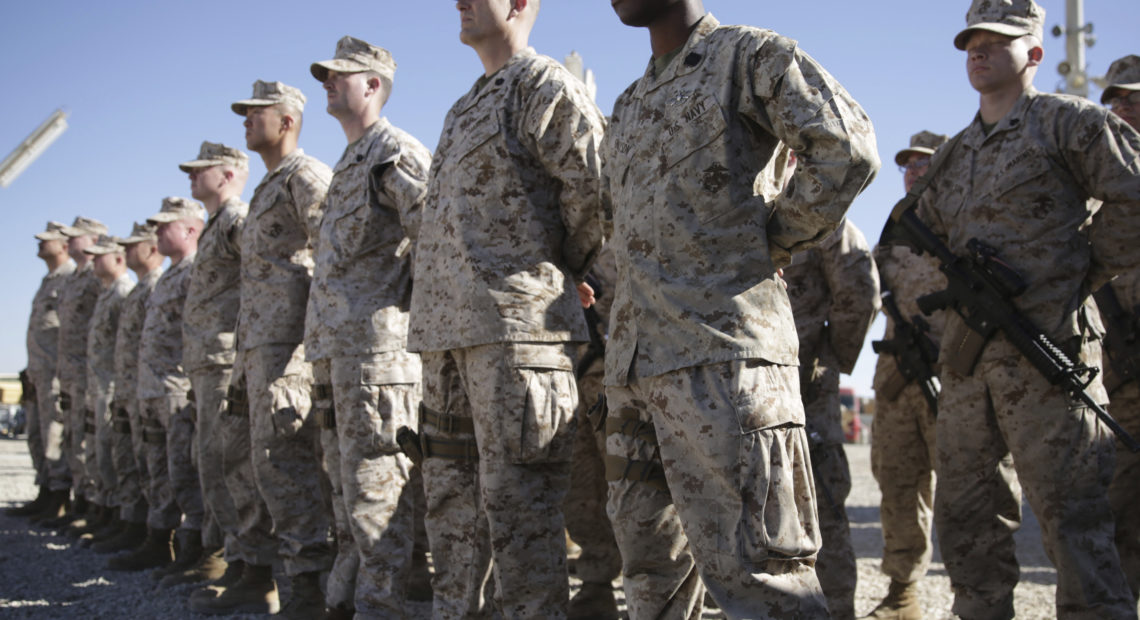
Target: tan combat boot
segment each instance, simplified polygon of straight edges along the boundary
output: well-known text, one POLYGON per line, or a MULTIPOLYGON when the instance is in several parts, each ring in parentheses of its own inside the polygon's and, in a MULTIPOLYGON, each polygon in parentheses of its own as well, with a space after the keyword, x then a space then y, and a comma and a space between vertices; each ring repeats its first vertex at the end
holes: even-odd
POLYGON ((203 550, 201 539, 201 530, 181 529, 177 531, 177 543, 175 561, 160 569, 151 573, 150 577, 159 582, 168 575, 179 573, 190 568, 196 564, 200 558, 203 550))
POLYGON ((138 523, 124 522, 123 527, 119 534, 114 537, 104 541, 97 541, 91 547, 95 552, 103 554, 133 549, 139 546, 145 541, 147 534, 147 528, 145 523, 138 523))
POLYGON ((241 560, 236 560, 228 564, 223 574, 211 582, 193 591, 189 597, 191 602, 200 598, 209 600, 216 598, 228 588, 236 584, 241 578, 245 568, 245 563, 241 560))
POLYGON ((620 617, 614 595, 612 583, 602 583, 584 582, 579 592, 570 599, 567 611, 567 620, 616 620, 620 617))
POLYGON ((879 620, 922 620, 923 615, 921 606, 919 602, 917 582, 905 583, 892 580, 887 595, 879 605, 865 618, 879 620))
POLYGON ((115 571, 138 571, 166 566, 173 561, 173 529, 150 529, 147 537, 139 548, 127 554, 112 558, 108 563, 108 569, 115 571))
POLYGON ((161 587, 166 588, 183 584, 217 580, 226 572, 227 564, 223 556, 223 548, 202 548, 198 561, 193 566, 178 572, 168 572, 159 583, 161 587))
POLYGON ((308 620, 322 616, 326 612, 325 599, 320 587, 319 571, 301 573, 291 577, 292 594, 289 601, 281 610, 281 615, 291 620, 308 620))
POLYGON ((272 575, 272 566, 257 566, 246 564, 239 580, 231 586, 227 587, 217 596, 212 598, 197 595, 200 590, 190 597, 190 608, 192 612, 210 615, 255 614, 276 614, 280 609, 278 590, 272 575))

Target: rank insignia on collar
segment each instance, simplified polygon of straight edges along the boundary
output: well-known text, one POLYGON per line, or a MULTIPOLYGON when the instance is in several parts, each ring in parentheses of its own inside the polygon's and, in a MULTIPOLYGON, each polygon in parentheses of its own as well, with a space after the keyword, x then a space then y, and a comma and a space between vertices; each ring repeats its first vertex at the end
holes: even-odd
POLYGON ((678 106, 688 101, 692 95, 692 91, 682 90, 677 92, 667 101, 667 105, 672 106, 678 106))

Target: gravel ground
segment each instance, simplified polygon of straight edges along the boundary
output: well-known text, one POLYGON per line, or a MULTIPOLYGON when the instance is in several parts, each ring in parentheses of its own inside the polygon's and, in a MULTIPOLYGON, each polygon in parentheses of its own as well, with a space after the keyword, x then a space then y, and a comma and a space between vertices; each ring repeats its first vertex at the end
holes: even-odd
MULTIPOLYGON (((191 586, 161 591, 145 573, 116 573, 103 570, 107 557, 72 545, 70 539, 51 531, 29 527, 25 520, 0 515, 0 618, 79 618, 90 619, 135 618, 173 619, 195 617, 184 605, 191 586)), ((886 593, 889 580, 879 572, 882 543, 879 520, 879 490, 870 473, 868 445, 847 445, 854 480, 853 491, 847 504, 859 569, 856 609, 859 614, 868 613, 886 593)), ((1053 603, 1056 575, 1041 547, 1038 523, 1026 505, 1022 529, 1016 534, 1022 579, 1015 593, 1016 617, 1028 620, 1054 618, 1053 603)), ((24 440, 0 440, 0 508, 25 502, 34 496, 33 475, 24 440)), ((920 586, 926 618, 952 618, 949 582, 937 551, 929 574, 920 586)), ((422 603, 414 608, 412 618, 430 618, 430 604, 422 603)), ((283 601, 287 600, 287 579, 280 577, 283 601)), ((704 618, 721 618, 719 612, 705 612, 704 618)), ((238 618, 261 618, 253 614, 238 618)), ((578 585, 572 578, 572 589, 578 585)))

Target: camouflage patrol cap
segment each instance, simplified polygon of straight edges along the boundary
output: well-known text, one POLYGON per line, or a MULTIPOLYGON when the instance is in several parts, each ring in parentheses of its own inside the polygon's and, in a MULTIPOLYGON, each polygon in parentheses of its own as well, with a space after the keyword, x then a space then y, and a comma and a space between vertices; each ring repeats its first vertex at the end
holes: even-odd
POLYGON ((1045 12, 1034 0, 974 0, 966 15, 967 27, 955 36, 954 44, 957 49, 963 50, 971 34, 979 29, 1013 37, 1019 37, 1032 34, 1042 41, 1045 12))
POLYGON ((229 165, 239 168, 248 168, 248 155, 238 149, 226 146, 220 143, 215 143, 204 141, 201 145, 197 159, 179 164, 179 168, 184 172, 191 172, 192 170, 206 168, 218 165, 229 165))
POLYGON ((244 116, 250 107, 265 107, 280 104, 292 105, 302 112, 307 99, 299 89, 286 85, 281 82, 268 82, 259 80, 254 82, 252 98, 241 100, 231 104, 231 108, 235 113, 244 116))
POLYGON ((60 231, 68 237, 79 237, 87 235, 92 235, 96 236, 108 233, 108 230, 104 224, 94 219, 78 216, 71 226, 64 226, 60 231))
POLYGON ((53 221, 49 221, 45 227, 45 231, 34 235, 35 238, 42 241, 57 240, 66 240, 68 237, 61 231, 66 226, 59 222, 53 221))
POLYGON ((85 253, 93 255, 101 255, 117 253, 122 253, 124 249, 117 238, 109 235, 104 234, 99 236, 97 242, 83 250, 85 253))
POLYGON ((909 147, 899 151, 895 157, 896 164, 901 166, 904 165, 911 154, 920 154, 931 155, 943 144, 948 141, 948 136, 927 131, 922 131, 911 136, 909 147))
POLYGON ((195 201, 179 197, 168 197, 163 199, 162 207, 159 213, 147 218, 147 224, 158 225, 188 219, 206 220, 206 214, 203 207, 195 201))
POLYGON ((1140 56, 1130 55, 1114 61, 1110 66, 1105 78, 1107 85, 1101 96, 1101 103, 1105 104, 1110 99, 1119 95, 1119 91, 1140 91, 1140 56))
POLYGON ((327 78, 329 70, 344 73, 354 73, 366 71, 373 71, 390 80, 394 78, 396 64, 389 51, 383 48, 374 46, 362 40, 349 36, 345 36, 338 40, 333 60, 314 62, 310 68, 313 76, 319 81, 324 82, 327 78))
POLYGON ((125 246, 139 243, 145 241, 157 241, 157 226, 145 222, 141 224, 136 222, 133 226, 130 236, 119 240, 119 243, 125 246))

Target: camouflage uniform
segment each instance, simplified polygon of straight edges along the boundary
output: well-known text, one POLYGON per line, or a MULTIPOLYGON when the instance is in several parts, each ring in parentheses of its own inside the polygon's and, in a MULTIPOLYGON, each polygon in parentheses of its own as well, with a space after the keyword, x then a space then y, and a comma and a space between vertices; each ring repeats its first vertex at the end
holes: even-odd
MULTIPOLYGON (((596 583, 608 586, 621 572, 621 557, 606 510, 607 484, 605 478, 605 434, 596 426, 602 409, 593 410, 603 395, 604 356, 586 359, 590 345, 579 345, 576 371, 579 402, 576 418, 577 426, 574 437, 570 485, 563 506, 567 532, 582 551, 575 564, 576 575, 586 584, 596 583), (592 409, 594 418, 587 418, 592 409)), ((602 288, 596 294, 595 310, 599 320, 598 331, 603 340, 608 332, 608 319, 613 297, 613 287, 616 280, 616 265, 611 247, 605 246, 591 269, 591 275, 602 288)))
MULTIPOLYGON (((1135 509, 1140 501, 1140 454, 1133 453, 1121 444, 1117 443, 1115 468, 1113 478, 1109 488, 1109 498, 1115 520, 1115 538, 1117 550, 1134 599, 1140 596, 1140 517, 1135 509)), ((1110 414, 1134 437, 1140 437, 1140 380, 1123 378, 1115 369, 1106 348, 1102 365, 1105 374, 1103 380, 1110 399, 1110 414)), ((1129 317, 1133 322, 1131 329, 1137 329, 1135 309, 1140 308, 1140 271, 1134 270, 1115 279, 1109 284, 1123 309, 1129 312, 1129 317)), ((1112 330, 1116 327, 1106 323, 1106 329, 1112 330)))
POLYGON ((27 338, 28 359, 27 372, 36 392, 36 406, 39 428, 40 448, 38 452, 43 460, 37 471, 36 483, 55 491, 70 489, 70 474, 63 451, 64 419, 59 403, 60 386, 56 373, 60 323, 58 309, 68 277, 75 271, 75 263, 69 260, 44 277, 33 300, 27 338))
MULTIPOLYGON (((968 329, 954 313, 948 317, 941 348, 943 392, 939 402, 936 519, 942 553, 955 590, 954 612, 966 617, 1012 617, 1013 590, 1018 574, 1012 535, 1020 517, 1020 489, 1001 462, 1010 454, 1033 511, 1041 520, 1045 548, 1058 570, 1057 613, 1085 617, 1135 617, 1136 612, 1112 541, 1113 521, 1106 493, 1114 462, 1113 439, 1089 409, 1048 383, 1000 332, 989 340, 969 376, 953 371, 957 345, 968 329)), ((1090 288, 1103 282, 1104 277, 1138 265, 1135 214, 1140 205, 1140 179, 1137 175, 1140 136, 1102 108, 1073 97, 1039 93, 1030 86, 987 136, 979 116, 966 128, 951 156, 943 146, 932 165, 945 160, 919 204, 919 216, 961 256, 969 240, 976 238, 999 250, 1001 259, 1020 274, 1029 287, 1013 300, 1021 312, 1055 341, 1075 362, 1095 365, 1100 361, 1099 319, 1088 302, 1090 288), (1089 232, 1085 226, 1094 213, 1086 201, 1091 196, 1105 201, 1089 232)), ((1086 388, 1101 403, 1107 398, 1099 377, 1086 388)))
MULTIPOLYGON (((935 412, 931 410, 919 385, 907 382, 901 375, 894 356, 885 353, 878 356, 873 383, 876 396, 871 452, 872 470, 881 490, 881 519, 884 544, 882 571, 898 583, 912 583, 924 577, 933 551, 931 540, 935 483, 935 412)), ((920 296, 944 289, 947 281, 930 255, 918 255, 902 245, 876 247, 875 259, 882 278, 883 289, 890 291, 904 319, 920 315, 931 327, 929 334, 934 344, 938 344, 945 318, 945 311, 937 311, 931 316, 923 316, 915 301, 920 296)), ((895 327, 893 319, 887 316, 884 339, 893 339, 895 327)))
MULTIPOLYGON (((113 436, 111 403, 116 395, 114 356, 118 325, 124 300, 133 288, 134 284, 127 273, 123 273, 100 293, 93 315, 87 343, 87 375, 86 408, 93 413, 93 419, 88 420, 85 462, 87 467, 87 475, 93 484, 87 489, 87 498, 94 503, 108 507, 119 506, 118 484, 112 451, 113 436)), ((121 247, 113 240, 108 239, 106 244, 118 246, 112 251, 121 253, 121 247)))
MULTIPOLYGON (((381 118, 345 150, 334 170, 322 222, 306 319, 306 355, 327 367, 335 425, 327 434, 337 443, 334 461, 326 453, 326 464, 334 486, 339 544, 338 565, 346 561, 357 570, 334 570, 326 599, 329 605, 352 608, 365 617, 403 616, 415 528, 411 463, 395 442, 396 431, 405 426, 415 428, 421 397, 421 362, 419 356, 406 352, 409 301, 411 294, 411 260, 401 246, 406 245, 404 222, 417 219, 425 196, 430 153, 419 141, 381 118)), ((345 38, 338 45, 338 58, 346 46, 345 38)), ((320 62, 312 71, 327 72, 320 62)))
POLYGON ((163 273, 162 267, 157 267, 141 277, 122 304, 115 345, 114 360, 116 389, 115 396, 113 456, 118 485, 118 504, 121 508, 121 518, 129 523, 146 523, 150 493, 150 477, 148 473, 142 420, 137 397, 140 340, 145 322, 147 300, 163 273))
MULTIPOLYGON (((240 528, 239 512, 227 487, 226 471, 246 470, 241 479, 250 479, 249 420, 244 416, 228 415, 226 396, 230 385, 236 349, 234 335, 240 303, 240 254, 239 241, 248 206, 236 197, 223 202, 204 227, 191 273, 182 328, 183 340, 183 365, 195 393, 197 461, 203 502, 224 536, 228 559, 239 558, 237 535, 240 528)), ((215 547, 223 541, 205 540, 207 547, 215 547)))
MULTIPOLYGON (((1116 522, 1116 546, 1134 598, 1140 598, 1140 512, 1134 509, 1140 502, 1140 455, 1131 452, 1118 442, 1115 473, 1109 489, 1109 497, 1116 522)), ((1103 367, 1105 371, 1104 382, 1110 396, 1112 416, 1134 437, 1140 436, 1140 380, 1124 381, 1114 370, 1106 352, 1103 367)), ((1108 85, 1102 93, 1101 104, 1107 104, 1112 97, 1130 95, 1140 90, 1140 56, 1131 55, 1115 60, 1104 77, 1108 85)), ((1110 284, 1124 310, 1131 313, 1132 329, 1140 328, 1136 323, 1136 313, 1140 303, 1140 271, 1133 269, 1110 284)), ((1132 106, 1131 118, 1124 119, 1134 128, 1140 127, 1136 113, 1138 107, 1132 106)))
POLYGON ((794 255, 784 274, 799 336, 800 389, 803 400, 813 470, 817 487, 818 511, 822 542, 816 565, 816 571, 833 619, 853 619, 857 570, 845 502, 851 490, 851 475, 843 445, 844 435, 839 397, 839 375, 853 370, 868 329, 879 308, 879 280, 870 249, 863 234, 846 218, 838 230, 817 247, 794 255))
POLYGON ((88 333, 96 301, 103 287, 93 272, 93 266, 90 262, 84 267, 77 269, 63 286, 59 303, 59 317, 60 321, 57 376, 60 384, 60 401, 65 421, 65 451, 67 455, 71 474, 71 487, 76 497, 86 497, 91 483, 86 474, 85 455, 86 416, 85 397, 87 371, 86 358, 88 333))
POLYGON ((791 254, 822 242, 841 222, 846 208, 878 168, 871 122, 851 96, 792 41, 765 30, 721 25, 706 14, 667 66, 650 65, 645 75, 618 97, 606 137, 604 184, 613 202, 618 279, 606 359, 606 392, 612 426, 607 442, 608 459, 614 462, 608 508, 625 564, 623 569, 631 618, 699 615, 693 563, 715 600, 729 617, 821 617, 827 609, 812 565, 819 545, 815 495, 797 373, 797 340, 790 302, 775 269, 787 265, 791 254), (783 191, 787 149, 793 148, 801 161, 787 190, 783 191), (688 559, 681 522, 693 557, 688 559))
POLYGON ((313 266, 311 240, 316 238, 331 171, 326 165, 296 149, 265 176, 255 190, 241 235, 241 300, 238 324, 238 359, 234 373, 243 378, 248 391, 253 472, 262 501, 253 503, 243 495, 251 491, 227 471, 227 486, 237 506, 247 506, 248 514, 239 514, 242 525, 239 535, 241 545, 258 556, 241 558, 253 565, 268 565, 275 558, 275 541, 289 576, 327 569, 333 560, 327 537, 331 520, 322 493, 319 436, 316 418, 310 415, 313 368, 306 362, 303 344, 305 312, 313 266), (271 524, 277 541, 267 537, 271 524))
POLYGON ((587 331, 574 283, 584 277, 602 244, 598 154, 605 121, 582 83, 557 62, 528 48, 515 54, 495 75, 481 80, 449 111, 433 163, 429 191, 416 248, 409 349, 423 352, 424 376, 425 437, 461 447, 458 455, 429 457, 424 464, 428 533, 437 573, 433 582, 437 618, 482 614, 480 598, 492 552, 500 607, 505 617, 563 617, 568 597, 562 501, 567 490, 577 396, 569 342, 586 342, 587 331))
POLYGON ((192 449, 193 423, 188 397, 190 383, 182 366, 182 326, 184 306, 195 256, 191 254, 170 267, 157 282, 147 301, 146 316, 140 341, 137 394, 147 457, 147 470, 150 486, 148 524, 152 529, 165 530, 178 528, 180 523, 185 530, 202 530, 204 511, 192 449))

